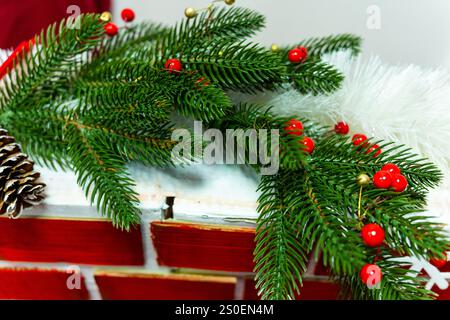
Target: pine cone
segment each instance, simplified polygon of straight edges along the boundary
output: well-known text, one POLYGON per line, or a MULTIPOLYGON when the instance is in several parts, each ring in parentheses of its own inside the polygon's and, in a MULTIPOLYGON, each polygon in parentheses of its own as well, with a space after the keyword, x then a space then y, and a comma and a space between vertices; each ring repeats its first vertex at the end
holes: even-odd
POLYGON ((20 145, 18 145, 13 137, 9 136, 6 130, 0 129, 0 215, 7 215, 12 218, 16 218, 20 215, 23 208, 31 207, 39 202, 43 199, 43 192, 45 185, 36 181, 41 175, 37 172, 33 172, 34 163, 29 159, 27 155, 22 153, 20 145))

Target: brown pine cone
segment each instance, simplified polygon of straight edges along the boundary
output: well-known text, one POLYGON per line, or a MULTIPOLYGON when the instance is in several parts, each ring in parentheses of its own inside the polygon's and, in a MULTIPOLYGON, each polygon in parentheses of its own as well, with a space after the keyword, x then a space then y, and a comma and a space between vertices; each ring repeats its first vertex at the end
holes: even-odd
POLYGON ((0 128, 0 215, 7 215, 12 218, 17 218, 21 213, 23 208, 30 207, 40 202, 43 198, 43 192, 45 184, 37 182, 41 174, 33 171, 34 162, 30 160, 26 154, 22 153, 20 145, 18 145, 13 137, 9 136, 6 130, 0 128))

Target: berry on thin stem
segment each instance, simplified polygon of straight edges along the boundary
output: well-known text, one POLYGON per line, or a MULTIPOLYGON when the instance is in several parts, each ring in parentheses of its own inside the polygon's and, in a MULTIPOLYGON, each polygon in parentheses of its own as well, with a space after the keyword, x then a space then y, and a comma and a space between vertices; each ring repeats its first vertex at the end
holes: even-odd
POLYGON ((122 10, 121 14, 122 20, 126 22, 130 22, 134 21, 135 17, 135 13, 132 9, 128 8, 126 8, 122 10))
POLYGON ((392 182, 392 177, 390 173, 386 171, 378 171, 373 177, 373 183, 376 188, 383 189, 387 189, 391 186, 392 182))
POLYGON ((364 244, 370 247, 377 247, 381 246, 385 238, 385 233, 383 229, 380 225, 373 223, 364 226, 361 231, 361 236, 363 240, 364 244))
POLYGON ((295 135, 300 136, 303 134, 303 126, 302 122, 296 119, 291 119, 291 120, 287 122, 287 126, 284 128, 287 133, 291 135, 295 135))
POLYGON ((360 272, 360 277, 363 283, 369 287, 372 287, 381 282, 382 278, 382 272, 379 266, 378 266, 374 264, 367 264, 365 265, 364 265, 360 272))
POLYGON ((358 146, 362 144, 367 140, 367 136, 366 136, 363 134, 356 134, 352 137, 352 141, 354 146, 358 146))
POLYGON ((298 64, 302 62, 307 58, 308 54, 307 49, 304 47, 298 47, 289 51, 288 56, 288 58, 291 63, 298 64))
POLYGON ((380 155, 382 152, 381 147, 380 149, 379 145, 375 144, 366 150, 366 154, 372 154, 372 155, 374 158, 380 155))
POLYGON ((344 135, 349 133, 350 130, 348 124, 346 122, 342 121, 335 125, 335 129, 334 129, 336 133, 344 135))
POLYGON ((168 59, 165 64, 165 69, 166 69, 171 73, 177 72, 181 72, 182 68, 182 64, 181 64, 180 60, 172 58, 173 59, 168 59))
POLYGON ((400 174, 401 174, 401 169, 400 171, 399 167, 394 164, 390 163, 386 164, 381 168, 382 171, 386 171, 390 173, 391 175, 400 174))
POLYGON ((393 176, 392 174, 392 178, 391 189, 392 187, 395 192, 401 192, 405 191, 408 185, 408 181, 407 180, 403 175, 399 174, 394 174, 393 176))
POLYGON ((307 153, 312 154, 315 148, 315 145, 314 140, 308 137, 304 137, 303 141, 302 142, 305 147, 305 149, 304 149, 307 153))
POLYGON ((104 28, 105 32, 107 35, 112 37, 118 34, 119 30, 119 29, 116 24, 110 22, 106 24, 105 24, 104 28))

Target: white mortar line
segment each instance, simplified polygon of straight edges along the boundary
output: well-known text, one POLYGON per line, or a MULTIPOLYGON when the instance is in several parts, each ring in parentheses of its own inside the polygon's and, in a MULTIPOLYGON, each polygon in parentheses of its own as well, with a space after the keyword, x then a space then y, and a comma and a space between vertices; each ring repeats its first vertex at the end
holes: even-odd
POLYGON ((95 271, 93 267, 82 267, 81 270, 85 280, 85 285, 87 290, 89 294, 90 300, 102 300, 101 294, 98 286, 95 280, 95 276, 94 275, 95 271))

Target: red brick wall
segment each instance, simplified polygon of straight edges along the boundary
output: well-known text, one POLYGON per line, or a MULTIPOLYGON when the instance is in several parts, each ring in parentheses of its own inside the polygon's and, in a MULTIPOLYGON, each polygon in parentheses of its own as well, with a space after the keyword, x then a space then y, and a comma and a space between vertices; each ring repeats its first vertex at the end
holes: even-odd
MULTIPOLYGON (((173 222, 148 222, 138 229, 126 233, 113 228, 109 222, 102 220, 77 220, 50 218, 25 218, 17 220, 0 218, 0 299, 207 299, 258 299, 251 273, 253 269, 254 229, 250 228, 173 222)), ((312 264, 305 278, 304 286, 298 299, 336 299, 339 288, 328 281, 326 269, 320 264, 312 264)), ((446 292, 440 292, 442 299, 450 299, 450 295, 446 292)))

